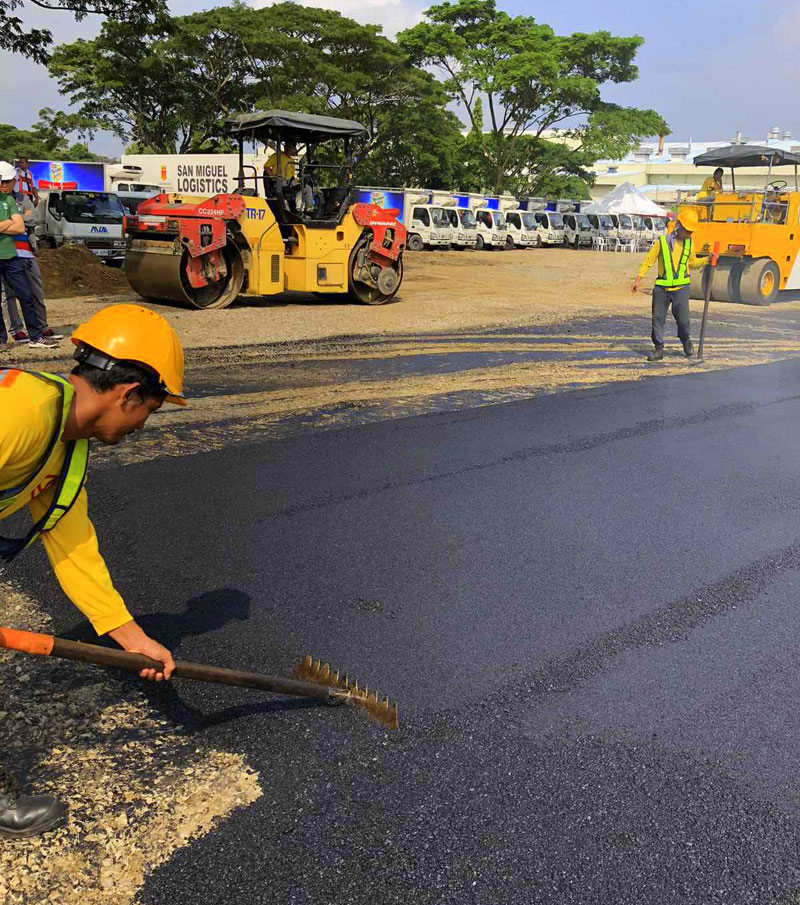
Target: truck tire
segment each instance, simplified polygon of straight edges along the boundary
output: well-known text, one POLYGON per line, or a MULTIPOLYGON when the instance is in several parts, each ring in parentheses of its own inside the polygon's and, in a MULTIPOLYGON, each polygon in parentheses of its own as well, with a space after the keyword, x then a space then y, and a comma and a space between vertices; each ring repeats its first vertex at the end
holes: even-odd
POLYGON ((484 250, 485 246, 485 242, 482 235, 478 234, 475 247, 478 251, 484 250))
POLYGON ((424 243, 422 237, 417 234, 411 234, 407 240, 406 246, 409 251, 422 251, 424 248, 424 243))
POLYGON ((506 250, 514 250, 516 246, 514 239, 510 234, 506 238, 506 250))
POLYGON ((780 285, 780 272, 777 264, 771 258, 763 258, 750 261, 744 267, 741 276, 739 286, 739 300, 746 304, 763 306, 770 305, 777 297, 780 285))

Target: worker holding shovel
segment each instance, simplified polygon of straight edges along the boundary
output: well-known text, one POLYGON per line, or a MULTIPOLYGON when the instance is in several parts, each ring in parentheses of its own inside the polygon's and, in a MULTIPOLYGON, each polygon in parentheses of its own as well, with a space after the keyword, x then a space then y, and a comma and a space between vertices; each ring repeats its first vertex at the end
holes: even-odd
POLYGON ((683 211, 668 237, 663 235, 655 242, 646 256, 632 285, 631 292, 636 293, 642 279, 654 264, 658 263, 658 276, 654 282, 652 297, 652 329, 651 333, 654 349, 647 357, 647 361, 653 362, 663 360, 664 330, 667 312, 671 306, 685 355, 690 358, 695 354, 690 335, 689 291, 690 283, 689 269, 704 267, 706 261, 695 254, 692 243, 692 234, 698 226, 697 214, 693 210, 683 211))
MULTIPOLYGON (((149 416, 167 402, 183 405, 184 353, 175 331, 161 315, 137 305, 113 305, 98 312, 76 329, 72 337, 77 364, 68 378, 13 369, 0 369, 0 520, 27 505, 33 518, 33 528, 22 538, 0 537, 0 571, 39 537, 64 592, 91 622, 98 635, 109 634, 124 650, 142 654, 162 664, 164 669, 141 669, 141 677, 154 680, 169 679, 175 665, 171 653, 142 630, 132 617, 112 583, 87 512, 85 484, 90 438, 112 445, 143 426, 149 416)), ((0 835, 13 837, 32 836, 57 826, 65 818, 66 807, 51 796, 20 796, 13 777, 0 764, 0 835)))

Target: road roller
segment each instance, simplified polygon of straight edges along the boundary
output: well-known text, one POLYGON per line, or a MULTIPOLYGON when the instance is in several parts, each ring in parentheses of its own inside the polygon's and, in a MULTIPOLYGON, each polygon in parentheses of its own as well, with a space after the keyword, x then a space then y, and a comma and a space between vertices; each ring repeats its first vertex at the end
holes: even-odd
MULTIPOLYGON (((731 168, 731 188, 680 206, 678 215, 688 208, 694 209, 700 222, 692 237, 695 250, 711 250, 718 241, 721 253, 716 268, 712 269, 711 300, 755 305, 768 305, 777 299, 780 291, 800 289, 800 191, 798 187, 797 167, 800 156, 776 147, 745 144, 716 148, 695 158, 696 166, 731 168), (764 189, 747 188, 736 190, 736 170, 740 167, 758 167, 765 175, 764 189), (774 178, 774 168, 794 165, 794 190, 789 188, 787 180, 774 178)), ((704 298, 706 269, 692 270, 690 293, 693 298, 704 298)))
POLYGON ((369 137, 366 129, 355 121, 271 109, 228 119, 229 128, 239 145, 239 167, 236 190, 208 198, 183 194, 160 194, 140 204, 135 215, 127 218, 125 271, 132 288, 146 300, 178 302, 200 308, 224 308, 241 295, 267 296, 289 291, 313 293, 322 297, 337 297, 371 305, 383 304, 395 296, 402 282, 406 230, 398 219, 399 211, 352 201, 352 171, 355 149, 369 137), (276 149, 262 175, 243 163, 245 141, 271 143, 276 149), (299 166, 292 159, 301 145, 306 150, 299 166), (337 153, 333 142, 342 142, 344 153, 337 153))

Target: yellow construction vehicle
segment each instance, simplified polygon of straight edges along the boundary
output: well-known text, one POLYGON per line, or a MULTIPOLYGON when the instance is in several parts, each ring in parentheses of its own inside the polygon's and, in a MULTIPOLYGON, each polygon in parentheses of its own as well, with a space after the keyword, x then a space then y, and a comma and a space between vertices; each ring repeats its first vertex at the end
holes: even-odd
POLYGON ((174 300, 202 308, 221 308, 231 304, 239 295, 264 296, 290 291, 309 292, 328 297, 341 296, 370 305, 383 304, 395 295, 402 281, 406 232, 395 211, 351 201, 353 144, 367 137, 367 129, 354 121, 274 110, 237 116, 227 122, 239 145, 239 171, 236 191, 208 198, 164 193, 144 202, 126 222, 127 248, 124 268, 132 288, 149 301, 174 300), (274 167, 262 175, 244 164, 244 141, 249 140, 275 143, 274 167), (340 139, 344 146, 343 163, 315 163, 319 145, 340 139), (305 159, 298 169, 287 158, 285 146, 305 146, 305 159))
MULTIPOLYGON (((732 145, 710 151, 695 158, 696 166, 731 167, 732 188, 681 206, 677 215, 688 207, 695 210, 700 221, 693 238, 694 249, 711 249, 719 242, 720 256, 716 268, 712 270, 711 298, 718 301, 739 302, 756 305, 767 305, 776 299, 779 291, 800 289, 800 193, 797 180, 797 168, 800 156, 777 148, 749 145, 732 145), (735 172, 736 167, 768 167, 765 189, 736 189, 735 172), (794 164, 794 189, 790 191, 785 180, 771 180, 773 167, 794 164)), ((691 297, 704 298, 704 269, 692 270, 691 297)))

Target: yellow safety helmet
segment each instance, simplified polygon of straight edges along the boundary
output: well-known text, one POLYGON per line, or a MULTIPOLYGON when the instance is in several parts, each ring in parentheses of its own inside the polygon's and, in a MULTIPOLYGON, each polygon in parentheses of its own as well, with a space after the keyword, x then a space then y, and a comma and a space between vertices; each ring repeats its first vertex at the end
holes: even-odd
POLYGON ((678 218, 678 223, 688 232, 693 232, 698 228, 699 220, 696 211, 690 208, 679 213, 678 218))
POLYGON ((73 344, 78 347, 74 357, 107 370, 118 362, 126 361, 142 365, 156 373, 163 386, 166 400, 181 406, 187 405, 183 395, 184 363, 184 351, 176 333, 166 319, 156 312, 135 304, 119 304, 105 307, 77 327, 71 337, 73 344), (84 347, 89 347, 88 355, 83 353, 84 347))

